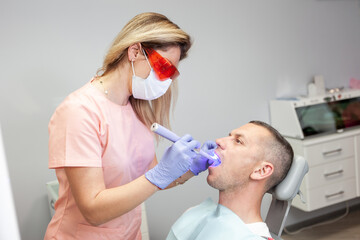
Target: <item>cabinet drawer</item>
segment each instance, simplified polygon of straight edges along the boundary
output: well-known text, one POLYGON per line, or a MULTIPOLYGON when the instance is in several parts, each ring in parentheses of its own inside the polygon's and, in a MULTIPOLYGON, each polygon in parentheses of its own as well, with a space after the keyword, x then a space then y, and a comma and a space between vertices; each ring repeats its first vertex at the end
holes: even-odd
POLYGON ((319 187, 327 184, 331 184, 335 183, 351 178, 355 178, 355 161, 353 157, 344 160, 332 162, 327 164, 317 166, 310 169, 307 176, 308 180, 308 188, 311 189, 319 187))
POLYGON ((349 137, 341 139, 338 140, 330 141, 319 144, 308 146, 305 150, 305 158, 308 160, 309 166, 314 166, 330 162, 337 160, 346 158, 354 156, 354 137, 349 137))
POLYGON ((310 190, 308 193, 308 206, 310 211, 334 204, 351 199, 356 197, 356 182, 355 178, 348 180, 334 184, 328 185, 310 190))

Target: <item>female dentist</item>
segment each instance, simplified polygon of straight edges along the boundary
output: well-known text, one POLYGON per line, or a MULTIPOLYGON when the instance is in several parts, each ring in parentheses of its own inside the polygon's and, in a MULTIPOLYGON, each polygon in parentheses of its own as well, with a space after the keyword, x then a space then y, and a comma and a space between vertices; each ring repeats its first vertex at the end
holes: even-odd
POLYGON ((154 137, 149 128, 154 121, 167 126, 169 121, 169 111, 178 72, 176 66, 185 57, 191 45, 190 38, 187 34, 165 16, 155 13, 144 13, 136 16, 125 26, 115 39, 106 56, 102 67, 96 76, 81 88, 70 94, 55 111, 49 123, 49 168, 55 169, 59 184, 59 198, 55 205, 56 211, 46 231, 45 239, 103 239, 141 239, 141 209, 140 204, 157 191, 183 182, 207 168, 207 160, 198 157, 193 150, 200 145, 189 135, 184 136, 165 151, 160 162, 157 163, 154 146, 154 137))

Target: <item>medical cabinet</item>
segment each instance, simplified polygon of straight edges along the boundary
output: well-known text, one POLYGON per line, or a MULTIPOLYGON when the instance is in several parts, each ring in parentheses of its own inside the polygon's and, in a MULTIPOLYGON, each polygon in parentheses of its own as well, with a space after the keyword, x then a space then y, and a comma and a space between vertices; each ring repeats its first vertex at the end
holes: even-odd
POLYGON ((302 156, 308 161, 309 167, 309 172, 304 179, 300 189, 306 202, 305 205, 299 198, 295 198, 292 203, 295 207, 305 211, 312 211, 360 196, 360 90, 349 90, 345 91, 308 98, 290 99, 281 99, 270 101, 271 125, 275 127, 289 141, 293 148, 295 154, 302 156))

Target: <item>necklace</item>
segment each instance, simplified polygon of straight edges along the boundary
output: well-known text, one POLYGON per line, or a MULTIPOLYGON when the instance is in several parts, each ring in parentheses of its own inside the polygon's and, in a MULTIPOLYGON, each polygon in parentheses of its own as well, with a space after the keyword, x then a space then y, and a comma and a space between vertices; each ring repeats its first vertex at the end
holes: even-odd
POLYGON ((108 95, 108 92, 105 88, 103 84, 103 82, 104 81, 100 80, 99 81, 102 86, 104 90, 105 95, 108 95))

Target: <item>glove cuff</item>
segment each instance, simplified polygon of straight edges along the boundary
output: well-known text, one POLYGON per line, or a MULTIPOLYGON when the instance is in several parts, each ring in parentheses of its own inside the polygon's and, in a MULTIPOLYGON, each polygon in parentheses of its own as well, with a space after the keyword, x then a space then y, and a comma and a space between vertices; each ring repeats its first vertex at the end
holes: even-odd
POLYGON ((159 176, 159 175, 154 172, 154 168, 145 173, 145 178, 160 189, 165 189, 171 182, 169 183, 164 179, 160 177, 159 176))

